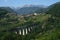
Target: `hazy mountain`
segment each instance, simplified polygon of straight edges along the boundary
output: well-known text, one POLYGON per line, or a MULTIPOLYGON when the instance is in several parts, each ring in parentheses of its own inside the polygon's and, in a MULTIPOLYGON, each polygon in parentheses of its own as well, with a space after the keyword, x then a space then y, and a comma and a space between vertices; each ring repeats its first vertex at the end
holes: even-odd
POLYGON ((41 5, 25 5, 22 7, 45 7, 47 6, 41 5))
POLYGON ((24 5, 23 7, 18 9, 16 12, 20 14, 28 14, 33 13, 39 9, 41 9, 45 8, 42 4, 41 6, 39 5, 24 5))
POLYGON ((2 9, 8 11, 10 13, 15 13, 15 12, 12 8, 8 7, 0 7, 0 9, 2 9))
POLYGON ((34 12, 36 13, 44 13, 49 9, 45 8, 40 8, 36 11, 34 12))
POLYGON ((15 7, 17 8, 11 7, 0 7, 0 9, 2 9, 6 10, 11 13, 24 14, 28 14, 36 12, 38 13, 39 12, 44 12, 46 7, 47 6, 41 5, 25 5, 22 7, 15 7))

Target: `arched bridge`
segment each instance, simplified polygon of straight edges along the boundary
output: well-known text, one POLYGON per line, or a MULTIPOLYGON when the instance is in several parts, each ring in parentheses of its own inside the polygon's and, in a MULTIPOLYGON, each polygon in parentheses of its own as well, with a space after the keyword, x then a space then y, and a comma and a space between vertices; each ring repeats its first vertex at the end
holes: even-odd
POLYGON ((27 26, 22 26, 15 28, 14 28, 8 31, 16 32, 14 33, 21 35, 26 35, 30 33, 31 33, 31 32, 33 29, 39 27, 37 26, 41 24, 39 23, 33 23, 35 24, 30 24, 27 26))

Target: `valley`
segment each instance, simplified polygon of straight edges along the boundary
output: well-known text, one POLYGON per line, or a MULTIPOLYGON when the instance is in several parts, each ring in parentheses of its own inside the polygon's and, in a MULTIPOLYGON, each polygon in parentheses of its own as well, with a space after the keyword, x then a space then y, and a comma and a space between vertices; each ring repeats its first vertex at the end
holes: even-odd
POLYGON ((0 7, 0 40, 60 40, 60 30, 59 32, 60 28, 60 2, 56 2, 58 3, 55 3, 47 7, 41 6, 32 5, 23 7, 21 8, 16 9, 8 7, 0 7))

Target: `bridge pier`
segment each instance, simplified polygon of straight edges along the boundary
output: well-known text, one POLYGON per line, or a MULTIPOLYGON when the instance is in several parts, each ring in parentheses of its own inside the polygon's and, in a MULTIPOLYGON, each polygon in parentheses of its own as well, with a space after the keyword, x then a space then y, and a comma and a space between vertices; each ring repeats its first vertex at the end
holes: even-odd
POLYGON ((26 27, 26 34, 28 34, 28 31, 26 27))
POLYGON ((30 31, 32 30, 36 27, 32 26, 31 27, 21 28, 18 29, 14 32, 17 34, 22 35, 26 35, 32 32, 30 31))
POLYGON ((20 29, 19 32, 20 36, 22 34, 20 29))
POLYGON ((25 32, 23 28, 23 35, 25 35, 25 32))
POLYGON ((24 30, 24 35, 26 35, 26 27, 24 30))

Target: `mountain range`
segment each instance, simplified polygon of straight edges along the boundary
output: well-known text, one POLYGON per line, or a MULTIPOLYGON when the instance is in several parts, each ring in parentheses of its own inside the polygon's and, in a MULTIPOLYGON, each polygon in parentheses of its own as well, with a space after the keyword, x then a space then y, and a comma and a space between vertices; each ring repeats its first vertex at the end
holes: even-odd
MULTIPOLYGON (((21 14, 25 14, 38 13, 44 13, 50 9, 54 6, 54 4, 49 6, 39 5, 25 5, 22 7, 16 7, 18 8, 10 7, 0 7, 0 9, 2 9, 8 11, 10 13, 14 13, 21 14)), ((56 2, 58 3, 54 3, 56 4, 60 4, 60 2, 56 2)))
POLYGON ((38 9, 40 12, 44 12, 41 10, 45 10, 46 7, 43 5, 25 5, 22 7, 16 7, 18 8, 10 7, 0 7, 0 9, 2 9, 6 10, 11 13, 23 14, 28 14, 36 12, 38 9))
POLYGON ((23 6, 23 7, 19 9, 18 8, 16 12, 20 14, 30 14, 35 12, 40 9, 42 9, 40 11, 44 9, 46 7, 42 5, 27 5, 23 6))

